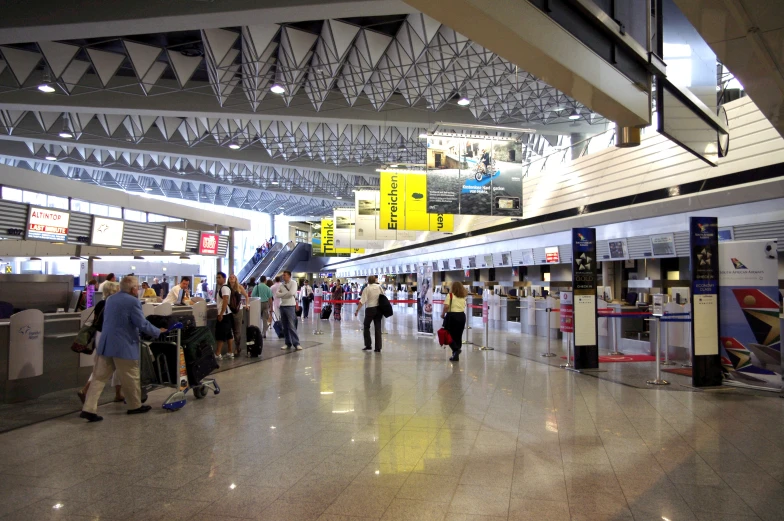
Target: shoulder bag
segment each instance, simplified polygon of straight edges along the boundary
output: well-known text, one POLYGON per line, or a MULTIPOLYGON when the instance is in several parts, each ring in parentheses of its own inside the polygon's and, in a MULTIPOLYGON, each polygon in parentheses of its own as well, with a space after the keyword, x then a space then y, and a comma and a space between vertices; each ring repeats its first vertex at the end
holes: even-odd
POLYGON ((437 332, 438 341, 441 346, 445 348, 446 346, 451 344, 453 340, 450 333, 446 328, 448 324, 449 315, 448 314, 451 310, 451 306, 453 301, 453 297, 451 291, 449 294, 449 305, 447 309, 447 314, 443 321, 442 326, 437 332))
MULTIPOLYGON (((89 325, 86 324, 81 327, 74 340, 71 347, 72 351, 80 354, 91 355, 95 349, 95 338, 97 330, 96 324, 101 316, 105 307, 101 311, 89 325)), ((88 321, 94 314, 94 310, 88 318, 88 321)))

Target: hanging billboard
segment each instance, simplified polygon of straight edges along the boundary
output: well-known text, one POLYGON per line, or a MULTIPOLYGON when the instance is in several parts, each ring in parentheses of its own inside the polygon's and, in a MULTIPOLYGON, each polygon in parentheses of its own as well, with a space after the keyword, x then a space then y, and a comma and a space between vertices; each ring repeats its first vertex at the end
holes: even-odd
POLYGON ((124 221, 120 220, 106 218, 98 216, 93 216, 91 239, 91 245, 113 247, 121 247, 122 243, 124 227, 124 221))
MULTIPOLYGON (((415 234, 409 239, 404 239, 400 236, 400 232, 427 231, 454 232, 454 218, 453 214, 428 213, 427 196, 427 176, 423 173, 389 172, 382 172, 380 182, 379 229, 383 231, 398 231, 397 240, 415 240, 415 234)), ((364 206, 370 206, 368 201, 364 206)))
POLYGON ((360 240, 356 238, 356 210, 352 208, 334 209, 334 244, 337 249, 353 249, 360 248, 381 249, 385 246, 382 240, 360 240))
POLYGON ((165 232, 163 250, 169 252, 185 252, 186 250, 187 237, 188 233, 186 229, 175 228, 167 226, 165 228, 165 232))
POLYGON ((380 192, 377 190, 365 190, 356 192, 355 201, 355 228, 354 237, 358 240, 416 240, 416 232, 403 230, 399 228, 395 229, 386 227, 382 228, 380 224, 380 192))
POLYGON ((219 235, 212 232, 203 232, 200 233, 199 250, 199 255, 219 255, 219 235))
POLYGON ((427 165, 427 210, 432 213, 522 217, 523 194, 522 167, 522 144, 515 141, 480 139, 462 137, 430 136, 428 140, 427 165))
POLYGON ((334 234, 335 230, 334 218, 321 219, 321 253, 325 255, 336 254, 342 254, 347 253, 351 254, 358 253, 364 253, 364 248, 340 248, 336 247, 334 234))

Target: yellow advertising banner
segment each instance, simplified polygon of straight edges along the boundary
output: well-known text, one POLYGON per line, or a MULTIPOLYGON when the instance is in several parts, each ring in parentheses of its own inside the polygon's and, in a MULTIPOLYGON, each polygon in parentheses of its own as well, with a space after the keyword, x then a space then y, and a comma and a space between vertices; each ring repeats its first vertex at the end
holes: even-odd
POLYGON ((365 248, 336 248, 335 243, 334 234, 335 230, 334 219, 321 219, 321 253, 326 255, 333 254, 342 254, 347 253, 351 254, 358 253, 365 253, 365 248))
POLYGON ((416 173, 382 172, 380 178, 379 230, 429 231, 454 232, 454 216, 450 214, 428 214, 427 209, 427 178, 425 174, 416 173))

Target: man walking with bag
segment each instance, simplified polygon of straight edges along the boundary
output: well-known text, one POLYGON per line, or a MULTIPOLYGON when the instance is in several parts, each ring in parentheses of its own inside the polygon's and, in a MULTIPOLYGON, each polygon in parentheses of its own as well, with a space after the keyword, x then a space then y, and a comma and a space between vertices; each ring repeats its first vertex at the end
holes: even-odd
POLYGON ((371 321, 374 325, 375 333, 375 352, 380 352, 382 348, 382 330, 381 323, 383 315, 379 307, 379 297, 384 293, 374 276, 369 276, 367 285, 362 292, 359 303, 355 312, 355 317, 358 316, 360 310, 363 306, 366 307, 365 315, 363 325, 364 342, 365 346, 362 350, 367 351, 373 349, 371 342, 370 327, 371 321))
POLYGON ((296 281, 292 280, 290 271, 283 271, 283 280, 280 284, 275 295, 280 299, 280 317, 281 323, 284 333, 285 346, 281 347, 282 350, 291 349, 293 345, 296 350, 302 350, 296 329, 296 309, 298 308, 297 299, 297 286, 296 281))
POLYGON ((147 413, 152 407, 141 404, 141 392, 139 366, 140 355, 139 330, 156 339, 161 333, 166 332, 166 328, 157 328, 144 317, 141 303, 138 298, 138 278, 126 275, 120 282, 120 292, 107 299, 103 314, 102 334, 96 350, 96 358, 93 373, 93 380, 87 393, 80 417, 94 423, 103 419, 97 413, 98 401, 106 383, 116 370, 122 386, 122 390, 129 408, 127 414, 147 413))
POLYGON ((303 318, 308 318, 309 314, 310 304, 314 298, 314 294, 313 290, 309 284, 309 280, 305 280, 304 284, 300 290, 303 312, 303 318))
POLYGON ((269 318, 271 301, 273 297, 272 291, 266 283, 267 280, 265 276, 262 276, 258 284, 253 289, 251 297, 257 297, 260 299, 261 315, 263 327, 262 332, 262 338, 266 338, 266 333, 269 327, 269 318))

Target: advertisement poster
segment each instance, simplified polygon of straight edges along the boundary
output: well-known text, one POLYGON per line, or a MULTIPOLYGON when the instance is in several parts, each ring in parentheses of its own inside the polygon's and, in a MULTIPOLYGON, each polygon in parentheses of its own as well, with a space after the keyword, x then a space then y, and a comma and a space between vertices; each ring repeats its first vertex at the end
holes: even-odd
POLYGON ((674 236, 671 232, 670 234, 654 235, 650 237, 652 253, 653 257, 672 257, 676 256, 675 244, 674 240, 674 236))
POLYGON ((718 220, 713 217, 690 217, 690 249, 691 287, 693 310, 692 345, 693 359, 692 382, 695 387, 722 385, 722 368, 719 353, 719 311, 720 307, 718 294, 719 276, 718 235, 718 220))
POLYGON ((61 211, 30 206, 28 216, 26 235, 26 240, 41 240, 55 242, 66 242, 68 234, 70 214, 66 211, 61 211))
POLYGON ((335 231, 334 219, 321 219, 321 253, 325 255, 348 253, 364 253, 364 249, 360 248, 338 248, 336 247, 334 235, 335 231))
POLYGON ((572 293, 567 291, 561 293, 559 309, 560 307, 560 331, 566 333, 574 333, 574 309, 572 293))
POLYGON ((780 390, 782 383, 780 313, 779 304, 777 243, 773 240, 719 242, 719 286, 720 312, 719 331, 721 346, 721 360, 725 378, 738 384, 780 390))
POLYGON ((219 235, 215 233, 209 232, 201 232, 200 236, 199 247, 199 254, 204 255, 218 255, 219 235))
POLYGON ((596 232, 594 228, 572 228, 572 279, 573 295, 574 347, 575 369, 598 369, 597 307, 596 297, 597 275, 596 248, 596 232))
POLYGON ((335 209, 333 216, 335 225, 334 234, 334 241, 336 249, 354 249, 358 248, 369 249, 381 249, 385 246, 382 240, 374 240, 368 239, 362 240, 356 239, 356 213, 354 209, 335 209))
POLYGON ((418 333, 433 334, 433 270, 430 264, 424 266, 420 266, 418 273, 419 277, 417 307, 418 324, 417 329, 418 333))
POLYGON ((175 252, 185 252, 186 250, 187 237, 188 233, 186 229, 181 229, 166 226, 165 229, 165 233, 163 249, 164 251, 175 252))
POLYGON ((522 216, 522 145, 515 141, 480 139, 462 137, 430 136, 428 140, 427 163, 427 210, 432 213, 475 215, 522 216))

